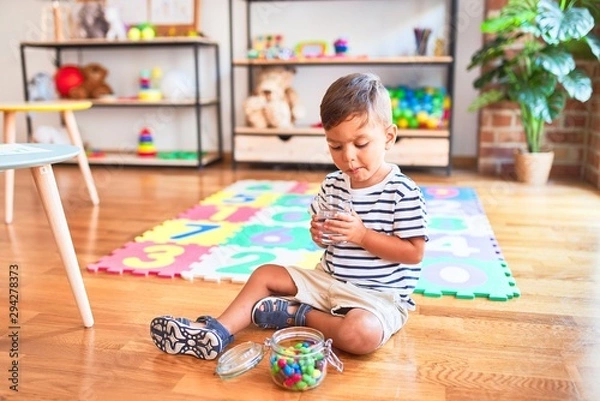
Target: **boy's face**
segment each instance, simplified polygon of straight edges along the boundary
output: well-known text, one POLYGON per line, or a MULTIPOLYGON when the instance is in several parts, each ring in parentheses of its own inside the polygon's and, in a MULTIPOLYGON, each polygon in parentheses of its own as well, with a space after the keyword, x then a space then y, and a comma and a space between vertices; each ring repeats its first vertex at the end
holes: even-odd
POLYGON ((375 119, 370 119, 369 123, 361 127, 364 119, 355 116, 326 131, 326 138, 333 161, 336 166, 350 177, 352 188, 364 188, 378 183, 383 180, 389 171, 385 166, 385 153, 394 143, 396 136, 396 125, 385 126, 375 119))

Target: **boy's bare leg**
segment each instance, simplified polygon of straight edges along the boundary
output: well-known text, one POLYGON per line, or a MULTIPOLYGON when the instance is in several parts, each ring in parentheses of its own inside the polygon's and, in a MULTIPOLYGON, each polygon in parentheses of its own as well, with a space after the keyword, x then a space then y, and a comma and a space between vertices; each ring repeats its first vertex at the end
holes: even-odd
MULTIPOLYGON (((306 325, 322 332, 326 338, 331 338, 335 347, 354 354, 365 354, 374 351, 381 342, 383 331, 381 324, 377 318, 369 312, 361 309, 352 309, 343 317, 331 315, 330 313, 312 309, 306 315, 306 325)), ((277 265, 268 264, 261 266, 254 271, 242 289, 221 315, 217 319, 232 335, 251 325, 251 311, 255 304, 261 299, 271 295, 292 296, 297 293, 297 289, 291 277, 284 267, 277 265)), ((288 313, 294 313, 298 305, 293 305, 288 309, 288 313)), ((203 326, 198 323, 191 323, 192 326, 203 326)))
POLYGON ((254 271, 242 289, 231 303, 217 319, 232 335, 247 327, 251 322, 251 311, 255 304, 261 299, 273 295, 291 296, 297 294, 297 289, 291 277, 285 268, 278 265, 269 264, 261 266, 254 271))
POLYGON ((381 343, 383 335, 383 328, 376 316, 365 310, 356 308, 351 310, 343 317, 331 315, 329 312, 324 312, 317 310, 312 310, 306 314, 306 325, 322 332, 325 338, 331 338, 335 347, 347 352, 354 354, 366 354, 371 352, 378 348, 381 343))

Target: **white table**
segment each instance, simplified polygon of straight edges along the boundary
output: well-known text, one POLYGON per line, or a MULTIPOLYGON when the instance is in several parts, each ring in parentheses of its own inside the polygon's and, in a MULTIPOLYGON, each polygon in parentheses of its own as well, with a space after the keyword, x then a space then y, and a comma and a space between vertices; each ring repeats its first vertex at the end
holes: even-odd
POLYGON ((24 168, 29 168, 32 174, 61 257, 80 313, 85 327, 93 327, 94 320, 68 226, 54 176, 52 164, 73 158, 81 152, 81 148, 72 145, 44 144, 0 144, 0 172, 24 168))

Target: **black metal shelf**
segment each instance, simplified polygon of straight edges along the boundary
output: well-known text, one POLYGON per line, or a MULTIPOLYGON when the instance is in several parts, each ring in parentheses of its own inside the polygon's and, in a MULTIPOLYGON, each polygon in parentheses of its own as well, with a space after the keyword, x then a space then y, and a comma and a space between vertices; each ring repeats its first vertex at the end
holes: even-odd
MULTIPOLYGON (((30 48, 39 49, 54 50, 55 54, 54 66, 58 69, 62 64, 61 56, 63 51, 69 51, 85 49, 90 50, 144 48, 188 48, 193 50, 195 98, 179 101, 137 101, 113 99, 99 101, 94 99, 94 107, 111 108, 174 107, 182 108, 189 107, 194 108, 196 120, 197 149, 198 153, 197 167, 202 167, 208 164, 223 160, 223 134, 220 95, 221 91, 220 84, 220 71, 219 48, 218 43, 201 37, 160 37, 149 40, 133 41, 129 40, 117 41, 109 41, 102 39, 51 41, 26 41, 20 43, 20 50, 24 96, 25 100, 29 101, 29 94, 27 88, 27 78, 26 49, 30 48), (215 107, 217 114, 217 135, 218 149, 215 156, 209 159, 201 157, 204 153, 201 131, 202 107, 215 107), (199 97, 201 93, 199 72, 200 68, 200 48, 210 48, 214 50, 214 58, 216 75, 215 80, 215 91, 217 97, 208 99, 199 97)), ((27 115, 27 129, 28 139, 31 140, 32 134, 31 117, 27 115)), ((181 165, 189 165, 188 162, 181 165)))

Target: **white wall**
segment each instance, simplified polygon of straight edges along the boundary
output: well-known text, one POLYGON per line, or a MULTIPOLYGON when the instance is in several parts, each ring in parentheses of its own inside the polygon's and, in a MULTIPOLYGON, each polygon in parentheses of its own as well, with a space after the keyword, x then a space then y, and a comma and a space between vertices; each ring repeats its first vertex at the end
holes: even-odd
MULTIPOLYGON (((256 12, 253 22, 255 33, 285 33, 286 44, 292 46, 303 40, 324 40, 330 43, 339 36, 348 36, 352 54, 388 55, 410 54, 414 47, 412 27, 420 25, 434 27, 433 37, 443 34, 435 28, 443 25, 444 13, 439 0, 400 1, 380 0, 339 1, 263 3, 253 5, 256 12)), ((136 147, 138 129, 144 125, 152 125, 156 132, 155 141, 162 148, 193 148, 195 141, 194 119, 191 110, 181 109, 96 109, 77 114, 83 136, 95 147, 124 148, 136 147)), ((475 94, 471 84, 474 74, 465 72, 470 56, 481 44, 479 29, 483 14, 483 6, 479 0, 460 0, 458 33, 453 154, 457 156, 476 156, 477 115, 465 110, 475 94)), ((0 67, 3 72, 0 78, 0 101, 23 100, 23 94, 18 45, 20 41, 40 39, 40 11, 50 2, 37 0, 22 0, 8 5, 9 0, 0 0, 0 47, 0 67)), ((156 50, 118 51, 114 50, 67 52, 63 53, 63 61, 81 64, 98 61, 110 70, 108 81, 118 95, 135 95, 140 69, 157 66, 166 71, 173 68, 192 74, 191 50, 156 50)), ((222 113, 225 149, 229 149, 231 141, 230 72, 228 10, 228 0, 202 0, 201 26, 204 33, 220 44, 222 113)), ((307 116, 301 123, 317 122, 320 97, 329 83, 340 75, 361 69, 354 67, 306 67, 298 69, 295 85, 307 110, 307 116)), ((400 69, 378 67, 367 69, 381 75, 386 84, 443 84, 443 67, 404 67, 400 69)), ((52 51, 29 49, 27 63, 29 76, 42 71, 52 73, 52 51)), ((234 31, 237 38, 234 57, 242 57, 245 52, 245 28, 244 1, 234 0, 236 6, 234 31)), ((240 106, 245 94, 244 70, 236 67, 236 114, 239 122, 242 118, 240 106)), ((206 110, 202 129, 207 146, 214 146, 214 114, 206 110)), ((58 124, 57 117, 46 115, 34 115, 34 124, 58 124)), ((202 75, 203 88, 213 88, 213 71, 208 68, 202 75)), ((24 139, 24 116, 17 120, 20 141, 24 139)))

